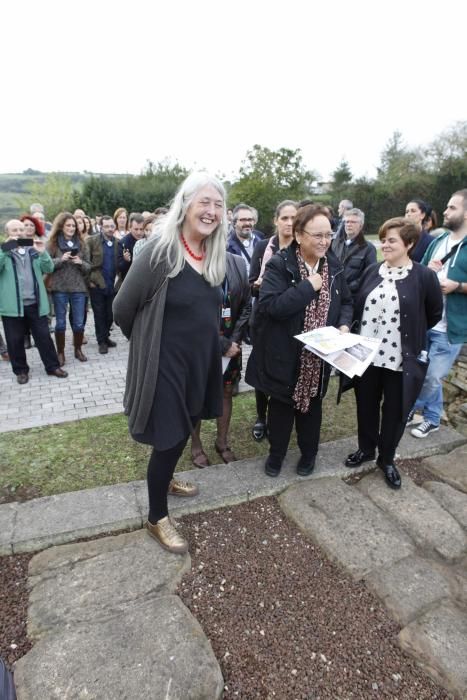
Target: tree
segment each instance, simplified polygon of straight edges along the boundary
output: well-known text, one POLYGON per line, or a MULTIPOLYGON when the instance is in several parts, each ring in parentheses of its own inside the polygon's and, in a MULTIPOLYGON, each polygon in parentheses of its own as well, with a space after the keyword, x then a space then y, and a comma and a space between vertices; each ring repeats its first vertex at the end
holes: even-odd
POLYGON ((458 121, 442 133, 429 145, 427 153, 430 165, 434 170, 445 168, 448 163, 459 160, 466 160, 467 148, 467 121, 458 121))
POLYGON ((348 162, 344 159, 342 159, 336 170, 332 174, 332 182, 333 192, 341 190, 352 181, 353 176, 348 162))
POLYGON ((76 192, 70 177, 57 173, 52 173, 45 176, 43 181, 35 181, 31 183, 25 192, 25 194, 18 198, 18 204, 21 210, 29 211, 30 204, 34 202, 39 202, 44 206, 46 217, 52 221, 59 212, 73 210, 76 200, 76 192))
POLYGON ((233 206, 241 202, 250 204, 259 210, 259 221, 258 225, 260 229, 269 233, 272 229, 272 223, 276 206, 284 199, 298 200, 310 195, 313 182, 316 178, 316 174, 305 167, 300 149, 295 150, 284 148, 274 151, 268 148, 256 144, 248 151, 239 171, 239 179, 231 185, 229 196, 229 204, 233 206))
POLYGON ((188 174, 187 170, 177 163, 171 164, 167 161, 156 163, 148 161, 147 166, 140 175, 136 176, 111 177, 107 176, 91 176, 84 185, 79 204, 90 214, 103 213, 112 214, 117 208, 122 206, 131 211, 153 211, 155 208, 169 204, 178 187, 188 174))

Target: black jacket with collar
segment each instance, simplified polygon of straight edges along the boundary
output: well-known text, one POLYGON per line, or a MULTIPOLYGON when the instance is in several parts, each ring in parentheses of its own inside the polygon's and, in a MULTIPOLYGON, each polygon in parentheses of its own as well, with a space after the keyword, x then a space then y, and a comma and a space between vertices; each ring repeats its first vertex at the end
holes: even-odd
MULTIPOLYGON (((303 331, 305 312, 306 308, 318 295, 309 282, 301 279, 296 254, 297 245, 294 240, 291 245, 275 254, 268 262, 260 291, 258 304, 254 324, 254 347, 249 359, 246 374, 246 381, 252 386, 277 399, 289 404, 293 403, 293 395, 299 372, 299 362, 303 344, 293 337, 303 331)), ((345 279, 342 266, 332 252, 326 254, 329 270, 330 304, 326 324, 337 327, 343 325, 350 326, 352 317, 352 298, 345 279)), ((319 397, 323 398, 326 392, 331 366, 322 362, 319 397)))
MULTIPOLYGON (((426 334, 428 329, 433 327, 441 320, 443 309, 443 300, 437 276, 432 270, 414 261, 413 268, 405 278, 396 282, 399 299, 400 317, 400 328, 402 355, 403 387, 402 398, 404 418, 408 415, 422 387, 428 365, 418 359, 422 350, 426 348, 426 334)), ((382 263, 376 263, 367 268, 363 276, 355 302, 354 319, 352 332, 359 333, 363 313, 366 300, 371 291, 384 281, 379 272, 382 263)))
POLYGON ((230 294, 231 312, 231 328, 221 336, 221 348, 223 356, 228 351, 233 342, 240 343, 248 336, 248 326, 251 310, 251 296, 245 260, 237 255, 227 252, 226 263, 226 276, 230 294))
POLYGON ((361 243, 356 242, 346 245, 346 235, 344 230, 341 234, 337 235, 332 242, 332 250, 343 265, 347 283, 352 294, 355 295, 358 290, 363 273, 367 267, 377 261, 377 254, 375 246, 364 238, 361 243))

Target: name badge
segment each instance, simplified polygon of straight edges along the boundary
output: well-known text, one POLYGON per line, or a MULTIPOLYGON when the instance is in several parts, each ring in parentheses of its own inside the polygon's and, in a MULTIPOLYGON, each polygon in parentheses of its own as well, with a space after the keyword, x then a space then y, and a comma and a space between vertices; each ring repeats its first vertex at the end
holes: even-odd
POLYGON ((74 244, 72 240, 68 240, 70 241, 67 241, 67 246, 70 248, 72 248, 74 244))
POLYGON ((112 241, 108 241, 106 242, 108 247, 112 247, 113 246, 113 242, 112 241))
POLYGON ((222 311, 222 318, 231 318, 231 309, 229 308, 223 308, 222 311))
POLYGON ((24 248, 20 247, 19 246, 18 251, 20 255, 25 255, 25 251, 26 252, 24 248))

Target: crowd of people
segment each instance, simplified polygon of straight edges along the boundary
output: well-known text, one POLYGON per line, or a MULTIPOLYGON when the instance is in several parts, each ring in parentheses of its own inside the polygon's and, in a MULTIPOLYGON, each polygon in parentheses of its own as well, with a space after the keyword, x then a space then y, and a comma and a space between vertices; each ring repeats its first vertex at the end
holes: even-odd
POLYGON ((378 233, 382 258, 378 263, 376 246, 364 236, 365 213, 348 200, 341 200, 336 218, 329 207, 309 200, 279 202, 274 216, 275 233, 268 239, 258 229, 258 211, 246 202, 227 210, 223 183, 206 173, 192 173, 182 184, 169 208, 129 214, 125 208, 92 219, 81 210, 60 213, 50 226, 40 205, 32 205, 30 213, 6 224, 7 239, 0 249, 0 307, 6 343, 0 335, 0 355, 10 363, 20 385, 30 380, 25 346, 31 333, 48 375, 66 379, 65 334, 68 317, 73 334, 74 356, 80 362, 88 361, 83 349, 89 303, 92 308, 98 352, 105 355, 116 344, 109 336, 115 322, 130 342, 124 406, 133 438, 152 447, 147 473, 149 499, 148 532, 168 551, 184 553, 188 545, 168 515, 168 494, 187 497, 197 494, 197 486, 174 478, 175 467, 190 437, 192 461, 200 469, 210 464, 200 438, 201 420, 217 418, 215 449, 224 463, 235 461, 235 446, 228 443, 233 401, 242 372, 242 345, 252 344, 245 379, 255 390, 257 415, 252 428, 252 439, 270 441, 264 472, 272 478, 280 473, 294 425, 300 454, 296 473, 305 476, 313 471, 319 449, 323 402, 332 368, 294 337, 326 325, 381 341, 376 357, 360 379, 340 377, 341 390, 355 389, 358 426, 358 448, 344 459, 350 469, 375 458, 390 488, 401 488, 401 476, 395 464, 395 450, 408 424, 414 437, 422 439, 439 428, 443 408, 442 383, 467 339, 467 188, 454 193, 448 202, 441 230, 430 206, 416 197, 407 204, 405 214, 383 221, 378 233), (51 336, 52 309, 55 317, 55 345, 51 336), (423 420, 413 426, 414 412, 422 412, 423 420))

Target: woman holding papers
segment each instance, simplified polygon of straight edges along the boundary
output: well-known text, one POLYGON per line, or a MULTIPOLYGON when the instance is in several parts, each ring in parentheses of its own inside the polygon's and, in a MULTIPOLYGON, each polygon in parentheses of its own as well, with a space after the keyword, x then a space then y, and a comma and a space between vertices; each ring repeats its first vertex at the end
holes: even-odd
POLYGON ((321 421, 321 404, 327 388, 330 366, 308 350, 293 336, 316 328, 333 325, 348 332, 352 316, 352 302, 341 264, 329 249, 332 235, 328 209, 319 205, 309 205, 298 209, 293 225, 294 239, 290 246, 273 255, 267 264, 260 289, 255 319, 253 326, 255 342, 247 367, 246 382, 270 396, 267 422, 270 445, 270 452, 265 465, 266 474, 273 477, 278 476, 287 451, 294 421, 301 455, 296 472, 304 476, 312 473, 319 444, 321 421))
POLYGON ((219 319, 222 300, 220 286, 225 278, 226 260, 225 252, 226 230, 225 193, 220 181, 204 173, 192 173, 182 184, 167 215, 157 222, 154 236, 149 240, 133 263, 114 301, 114 316, 130 344, 124 405, 132 438, 153 447, 147 471, 149 503, 148 531, 165 549, 177 553, 186 553, 188 545, 168 516, 167 496, 194 496, 199 491, 195 485, 173 479, 174 470, 194 427, 200 418, 212 418, 222 415, 222 376, 219 334, 219 319))
POLYGON ((411 260, 410 255, 419 238, 419 229, 406 218, 398 217, 384 222, 379 231, 384 262, 371 265, 364 273, 355 303, 356 334, 381 340, 377 355, 362 377, 355 379, 358 425, 358 450, 347 457, 345 465, 351 468, 374 459, 378 447, 377 465, 383 470, 388 485, 397 490, 401 485, 400 475, 394 464, 395 452, 404 430, 407 417, 421 389, 427 368, 426 348, 426 332, 441 319, 443 308, 442 296, 437 278, 433 271, 411 260))

